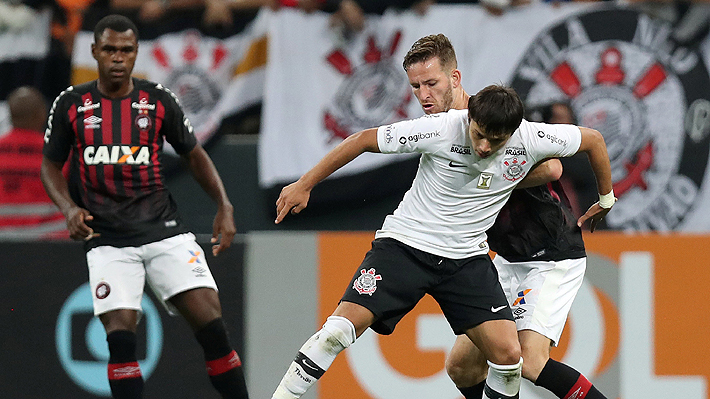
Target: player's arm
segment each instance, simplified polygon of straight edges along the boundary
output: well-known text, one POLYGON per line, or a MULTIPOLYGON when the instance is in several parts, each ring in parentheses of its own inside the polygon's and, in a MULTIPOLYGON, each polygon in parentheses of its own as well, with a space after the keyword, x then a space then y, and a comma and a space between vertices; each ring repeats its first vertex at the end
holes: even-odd
POLYGON ((283 188, 276 203, 277 211, 276 224, 280 223, 289 212, 296 214, 306 208, 309 200, 311 190, 321 181, 360 155, 365 152, 380 152, 377 139, 377 128, 371 128, 356 133, 350 136, 333 149, 297 181, 283 188))
POLYGON ((40 174, 40 178, 49 197, 57 206, 64 215, 71 238, 77 240, 87 240, 100 235, 96 233, 85 223, 94 219, 87 210, 80 207, 72 200, 69 191, 67 182, 62 171, 63 163, 53 161, 43 155, 40 174))
POLYGON ((211 240, 213 244, 212 251, 214 256, 225 250, 230 246, 236 231, 233 214, 233 207, 228 198, 225 188, 216 168, 211 159, 201 145, 196 144, 192 150, 182 156, 187 162, 189 168, 195 179, 203 189, 216 203, 218 207, 213 226, 213 232, 211 240))
POLYGON ((593 232, 598 222, 609 212, 615 201, 612 183, 610 162, 605 142, 601 133, 593 129, 580 127, 581 135, 581 143, 578 152, 586 152, 597 182, 597 188, 600 195, 600 200, 591 206, 587 212, 579 218, 577 223, 580 228, 586 220, 590 219, 590 231, 593 232))
POLYGON ((536 186, 559 180, 562 175, 563 170, 562 163, 557 159, 547 159, 535 165, 525 178, 516 186, 516 189, 527 188, 536 186))

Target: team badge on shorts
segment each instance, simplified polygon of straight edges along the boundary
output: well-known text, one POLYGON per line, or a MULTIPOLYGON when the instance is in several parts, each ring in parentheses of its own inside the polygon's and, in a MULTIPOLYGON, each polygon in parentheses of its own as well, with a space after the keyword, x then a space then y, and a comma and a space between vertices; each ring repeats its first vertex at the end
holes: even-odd
POLYGON ((361 269, 360 271, 361 275, 356 279, 352 287, 362 295, 367 294, 371 296, 377 289, 376 282, 382 279, 381 275, 377 274, 374 268, 370 268, 369 270, 361 269))
POLYGON ((111 290, 109 284, 105 282, 102 282, 97 285, 95 292, 95 295, 97 299, 105 299, 110 294, 111 290))

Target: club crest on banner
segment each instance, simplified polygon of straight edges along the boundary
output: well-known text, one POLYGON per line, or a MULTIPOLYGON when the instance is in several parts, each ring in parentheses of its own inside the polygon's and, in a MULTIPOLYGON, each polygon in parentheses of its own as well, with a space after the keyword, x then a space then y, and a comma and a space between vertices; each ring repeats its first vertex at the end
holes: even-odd
POLYGON ((411 98, 411 91, 400 66, 400 61, 392 57, 400 44, 402 33, 396 30, 392 36, 389 45, 382 49, 373 36, 366 38, 366 50, 358 56, 365 62, 360 64, 350 57, 344 49, 335 49, 326 56, 327 63, 345 78, 332 99, 323 114, 323 125, 330 134, 329 141, 337 139, 343 140, 356 131, 408 118, 406 107, 411 98))
POLYGON ((602 8, 569 17, 540 33, 527 50, 517 66, 512 79, 512 85, 522 97, 527 107, 537 107, 557 101, 568 101, 578 117, 578 125, 596 129, 604 135, 610 156, 615 195, 620 199, 605 221, 611 229, 638 231, 668 231, 680 228, 702 188, 710 146, 710 77, 698 48, 679 46, 671 40, 672 25, 631 9, 606 9, 602 8))
POLYGON ((165 76, 161 81, 176 95, 186 115, 195 126, 206 126, 208 120, 215 109, 222 96, 221 88, 228 87, 230 80, 230 75, 219 72, 228 64, 230 55, 229 51, 222 41, 209 38, 203 38, 197 30, 190 30, 181 35, 181 43, 174 41, 156 41, 151 50, 151 56, 155 64, 165 76))

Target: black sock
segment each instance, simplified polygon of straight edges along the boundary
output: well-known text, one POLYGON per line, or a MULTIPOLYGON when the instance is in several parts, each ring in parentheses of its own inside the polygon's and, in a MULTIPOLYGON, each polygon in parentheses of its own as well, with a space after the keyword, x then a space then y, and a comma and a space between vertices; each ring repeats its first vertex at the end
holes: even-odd
POLYGON ((214 320, 195 333, 196 338, 204 350, 207 370, 211 383, 224 399, 247 399, 248 395, 240 359, 236 352, 232 349, 229 343, 227 333, 222 319, 220 318, 214 320))
POLYGON ((537 379, 535 385, 540 386, 550 391, 560 398, 566 399, 576 393, 575 399, 607 399, 604 395, 595 388, 585 377, 575 370, 565 364, 549 359, 537 379))
POLYGON ((458 388, 463 395, 465 399, 481 399, 483 394, 485 384, 485 380, 478 384, 468 387, 462 388, 458 388))
POLYGON ((108 367, 108 374, 109 382, 113 398, 118 399, 138 399, 142 397, 143 385, 142 375, 136 357, 136 334, 130 331, 124 330, 118 330, 107 335, 107 339, 110 355, 108 367))

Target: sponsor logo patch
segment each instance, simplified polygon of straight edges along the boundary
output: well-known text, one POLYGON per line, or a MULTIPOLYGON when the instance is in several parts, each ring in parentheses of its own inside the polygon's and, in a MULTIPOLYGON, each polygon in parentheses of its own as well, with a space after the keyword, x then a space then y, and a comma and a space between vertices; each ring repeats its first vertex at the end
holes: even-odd
POLYGON ((83 156, 84 162, 88 165, 111 164, 118 164, 137 165, 141 164, 150 165, 150 151, 148 146, 103 145, 99 146, 88 146, 84 149, 83 156))
POLYGON ((201 252, 200 251, 196 251, 188 250, 191 256, 187 263, 201 263, 199 256, 201 255, 201 252))
POLYGON ((526 150, 525 148, 521 147, 507 147, 505 150, 505 155, 518 156, 523 156, 527 155, 526 150))
POLYGON ((92 115, 92 116, 85 118, 83 122, 84 122, 84 128, 87 129, 95 129, 100 127, 100 123, 102 122, 102 118, 99 117, 95 115, 92 115))
POLYGON ((452 144, 450 151, 450 152, 459 154, 464 155, 471 155, 471 147, 457 144, 452 144))
POLYGON ((92 103, 91 99, 86 99, 84 102, 83 106, 81 106, 77 107, 77 112, 80 113, 84 112, 88 110, 91 110, 99 108, 101 104, 100 103, 92 103))
POLYGON ((527 289, 520 291, 517 293, 517 297, 513 304, 513 306, 522 305, 522 304, 526 304, 525 297, 531 290, 532 289, 527 289))

